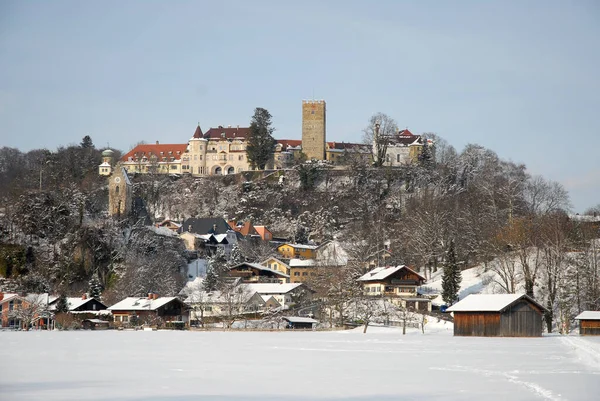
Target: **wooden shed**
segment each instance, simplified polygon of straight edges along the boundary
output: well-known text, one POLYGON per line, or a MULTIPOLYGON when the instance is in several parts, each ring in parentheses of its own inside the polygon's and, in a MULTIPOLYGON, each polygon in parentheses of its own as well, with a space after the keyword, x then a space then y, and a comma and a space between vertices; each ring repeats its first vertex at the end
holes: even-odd
POLYGON ((314 319, 307 317, 283 317, 283 320, 287 322, 286 328, 291 329, 314 329, 318 323, 318 321, 314 319))
POLYGON ((530 297, 524 294, 472 294, 446 310, 454 313, 454 336, 514 337, 538 337, 542 335, 543 315, 546 309, 530 297))
POLYGON ((574 319, 579 320, 580 324, 580 335, 600 335, 600 311, 584 311, 574 319))

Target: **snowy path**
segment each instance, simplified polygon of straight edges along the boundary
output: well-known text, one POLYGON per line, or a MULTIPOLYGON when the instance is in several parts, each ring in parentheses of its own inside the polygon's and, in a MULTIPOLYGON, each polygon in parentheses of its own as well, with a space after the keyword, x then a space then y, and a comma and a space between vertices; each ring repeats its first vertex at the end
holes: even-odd
POLYGON ((441 325, 437 331, 424 334, 414 331, 403 337, 399 330, 372 327, 365 336, 360 331, 303 333, 179 332, 62 332, 0 333, 0 357, 5 367, 0 378, 0 400, 127 400, 216 401, 266 400, 271 401, 328 400, 490 400, 596 401, 600 390, 600 342, 574 337, 550 337, 530 339, 470 338, 452 337, 452 331, 441 325))

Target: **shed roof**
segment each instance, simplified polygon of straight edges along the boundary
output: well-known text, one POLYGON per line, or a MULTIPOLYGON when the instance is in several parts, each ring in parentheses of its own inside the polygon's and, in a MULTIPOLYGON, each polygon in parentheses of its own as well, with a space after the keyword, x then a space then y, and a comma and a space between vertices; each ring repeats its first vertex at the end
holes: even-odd
POLYGON ((578 320, 600 320, 600 311, 583 311, 574 319, 578 320))
POLYGON ((521 299, 525 299, 534 304, 543 311, 547 310, 533 299, 525 294, 471 294, 446 310, 449 312, 500 312, 521 299))

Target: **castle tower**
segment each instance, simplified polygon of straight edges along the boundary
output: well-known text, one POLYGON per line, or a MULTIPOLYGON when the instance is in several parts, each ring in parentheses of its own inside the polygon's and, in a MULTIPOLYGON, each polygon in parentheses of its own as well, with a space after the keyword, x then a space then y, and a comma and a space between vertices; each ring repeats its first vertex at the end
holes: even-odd
POLYGON ((112 172, 113 157, 114 153, 111 149, 105 149, 102 153, 102 164, 99 165, 99 175, 104 176, 110 176, 112 172))
POLYGON ((125 217, 130 213, 132 204, 132 186, 126 171, 123 167, 117 166, 112 177, 109 178, 109 216, 125 217))
POLYGON ((326 104, 324 100, 314 101, 316 100, 303 100, 302 105, 302 152, 306 155, 308 159, 325 160, 326 125, 326 104))

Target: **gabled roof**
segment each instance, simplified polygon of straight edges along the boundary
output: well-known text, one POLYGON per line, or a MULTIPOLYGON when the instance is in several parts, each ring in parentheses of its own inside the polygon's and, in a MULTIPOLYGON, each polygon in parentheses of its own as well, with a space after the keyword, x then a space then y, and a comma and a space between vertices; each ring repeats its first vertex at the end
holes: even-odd
POLYGON ((404 270, 410 271, 420 277, 421 279, 426 280, 426 278, 421 275, 407 266, 403 265, 399 265, 399 266, 379 267, 373 269, 356 280, 361 281, 376 281, 385 280, 386 278, 399 271, 404 270))
POLYGON ((204 139, 230 139, 246 139, 250 132, 250 127, 224 127, 220 126, 216 128, 211 128, 203 135, 204 139))
POLYGON ((281 145, 283 151, 288 150, 288 148, 301 148, 302 144, 301 140, 282 139, 278 139, 277 138, 276 143, 281 145))
MULTIPOLYGON (((91 301, 96 299, 94 298, 88 298, 82 299, 82 297, 68 297, 66 298, 69 311, 73 311, 91 301)), ((56 310, 57 300, 58 302, 59 297, 57 297, 50 302, 50 310, 56 310)), ((98 302, 105 307, 107 307, 101 301, 95 300, 98 302)))
POLYGON ((137 157, 141 160, 144 156, 149 160, 151 156, 157 156, 157 162, 163 162, 162 158, 167 157, 170 162, 170 157, 172 157, 176 160, 180 160, 182 155, 186 151, 188 144, 144 144, 138 145, 121 157, 121 162, 128 162, 130 157, 134 162, 137 157))
POLYGON ((108 310, 115 311, 145 310, 149 310, 153 311, 175 300, 179 300, 175 297, 160 297, 156 299, 149 299, 146 297, 128 297, 123 300, 108 308, 108 310))
POLYGON ((3 297, 0 301, 0 304, 19 298, 18 294, 14 293, 5 293, 4 292, 3 297))
POLYGON ((242 266, 249 266, 258 270, 263 271, 271 272, 276 275, 278 275, 282 277, 289 278, 290 276, 276 270, 270 269, 266 266, 260 264, 244 262, 231 267, 230 266, 230 270, 232 270, 242 266))
POLYGON ((545 308, 530 297, 525 294, 471 294, 446 310, 449 312, 501 312, 513 304, 522 299, 524 299, 536 305, 540 310, 545 311, 545 308))
POLYGON ((254 226, 254 228, 257 233, 261 238, 261 239, 265 240, 265 235, 267 232, 272 234, 269 229, 265 226, 254 226))
POLYGON ((289 268, 290 267, 289 264, 288 264, 277 258, 273 256, 271 257, 270 257, 259 263, 264 266, 268 266, 268 262, 272 260, 274 260, 283 265, 289 268))
POLYGON ((207 234, 223 234, 232 229, 223 218, 189 218, 183 221, 181 229, 182 232, 189 232, 202 235, 207 234))
POLYGON ((228 222, 228 223, 232 228, 234 231, 238 232, 244 236, 250 235, 255 233, 255 229, 253 226, 251 221, 244 221, 246 222, 239 221, 237 222, 233 220, 229 221, 228 222))
POLYGON ((600 311, 583 311, 574 319, 578 320, 600 320, 600 311))

